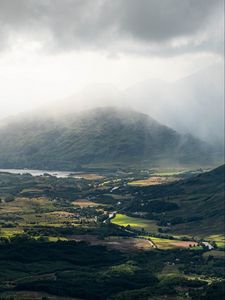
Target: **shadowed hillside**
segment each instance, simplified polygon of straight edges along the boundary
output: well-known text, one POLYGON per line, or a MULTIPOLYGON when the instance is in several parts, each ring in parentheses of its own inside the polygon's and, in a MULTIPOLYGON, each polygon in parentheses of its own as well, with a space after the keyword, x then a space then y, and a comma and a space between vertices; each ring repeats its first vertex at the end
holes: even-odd
POLYGON ((145 208, 151 207, 150 214, 151 212, 153 203, 155 206, 158 202, 161 206, 167 204, 174 205, 173 209, 161 209, 159 213, 153 213, 150 217, 158 220, 159 224, 163 226, 169 224, 170 232, 178 233, 182 234, 206 236, 212 234, 220 234, 225 231, 224 222, 224 212, 225 208, 224 197, 224 176, 225 164, 213 170, 172 184, 161 186, 147 187, 143 187, 141 191, 137 188, 132 188, 141 196, 137 196, 137 200, 133 202, 130 210, 135 211, 145 211, 145 208), (140 205, 139 197, 144 198, 144 205, 140 205))

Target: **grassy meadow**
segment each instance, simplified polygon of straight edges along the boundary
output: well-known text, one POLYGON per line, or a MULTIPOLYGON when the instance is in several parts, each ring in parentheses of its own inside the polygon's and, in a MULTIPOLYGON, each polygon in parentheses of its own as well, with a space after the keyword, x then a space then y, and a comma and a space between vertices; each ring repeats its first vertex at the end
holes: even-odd
POLYGON ((130 227, 136 230, 141 231, 143 228, 145 231, 152 232, 157 232, 158 228, 155 221, 148 220, 141 218, 130 217, 124 214, 121 214, 119 213, 110 221, 114 224, 121 226, 126 226, 130 225, 130 227))

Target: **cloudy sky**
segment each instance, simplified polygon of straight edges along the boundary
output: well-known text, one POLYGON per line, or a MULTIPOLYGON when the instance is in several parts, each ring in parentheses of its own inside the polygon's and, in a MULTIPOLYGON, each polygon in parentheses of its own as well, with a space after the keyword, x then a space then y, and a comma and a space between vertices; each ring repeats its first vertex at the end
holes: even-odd
MULTIPOLYGON (((194 86, 195 93, 190 96, 192 102, 197 100, 199 94, 204 95, 202 89, 207 85, 208 90, 211 79, 213 88, 206 93, 212 97, 206 101, 208 106, 213 105, 214 91, 221 106, 222 85, 216 86, 215 79, 222 79, 223 73, 223 62, 224 42, 223 38, 224 22, 224 0, 94 0, 0 0, 0 118, 37 108, 42 105, 55 106, 62 99, 69 98, 75 106, 80 106, 84 99, 74 95, 89 91, 88 102, 95 102, 100 89, 100 95, 108 105, 116 99, 123 103, 123 94, 126 103, 139 109, 147 111, 151 114, 151 106, 154 117, 164 118, 161 109, 162 101, 168 105, 171 112, 177 104, 171 95, 167 100, 165 95, 159 95, 159 90, 165 89, 171 93, 171 88, 167 89, 167 85, 173 85, 178 82, 182 82, 194 74, 202 74, 204 85, 199 79, 197 88, 195 79, 189 80, 188 91, 194 86), (114 92, 114 99, 109 96, 114 92), (91 99, 92 90, 95 96, 91 99), (118 91, 121 97, 116 97, 118 91), (157 107, 157 100, 161 103, 157 107), (137 94, 142 90, 142 95, 137 94)), ((187 87, 183 91, 179 90, 179 98, 184 96, 187 91, 187 87)), ((183 101, 189 101, 187 94, 183 101)), ((214 119, 218 117, 215 110, 214 119)), ((220 114, 220 126, 222 118, 220 114)))

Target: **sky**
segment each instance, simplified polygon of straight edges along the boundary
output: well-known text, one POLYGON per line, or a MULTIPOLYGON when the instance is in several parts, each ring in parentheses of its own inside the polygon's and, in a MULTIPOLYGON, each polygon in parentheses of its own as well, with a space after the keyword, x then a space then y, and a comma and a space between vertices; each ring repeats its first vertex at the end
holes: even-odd
POLYGON ((118 104, 127 105, 148 113, 162 122, 185 131, 192 130, 191 124, 197 125, 196 118, 202 122, 196 133, 204 139, 209 133, 204 129, 210 127, 210 134, 220 139, 223 123, 223 106, 224 22, 224 0, 216 0, 94 0, 0 0, 0 119, 43 107, 53 108, 63 106, 83 107, 118 104), (204 113, 200 115, 201 108, 204 108, 204 113), (193 109, 197 110, 192 116, 193 109))

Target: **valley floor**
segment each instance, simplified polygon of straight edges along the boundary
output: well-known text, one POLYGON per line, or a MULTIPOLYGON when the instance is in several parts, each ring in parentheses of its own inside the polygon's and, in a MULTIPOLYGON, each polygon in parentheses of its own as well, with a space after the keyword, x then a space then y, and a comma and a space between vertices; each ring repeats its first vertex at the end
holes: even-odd
POLYGON ((225 242, 221 217, 214 204, 216 200, 220 207, 220 194, 215 192, 211 204, 211 210, 216 216, 217 227, 202 227, 206 219, 209 225, 212 220, 206 208, 204 220, 197 209, 205 195, 202 191, 201 175, 200 176, 198 195, 195 190, 196 182, 192 178, 196 171, 159 172, 159 170, 120 170, 115 172, 86 173, 82 176, 74 176, 58 178, 49 174, 38 176, 12 174, 5 172, 0 172, 0 299, 134 299, 171 299, 219 299, 224 292, 225 242), (196 206, 191 216, 184 211, 193 200, 196 206), (154 180, 156 175, 164 180, 169 177, 164 183, 154 180))

